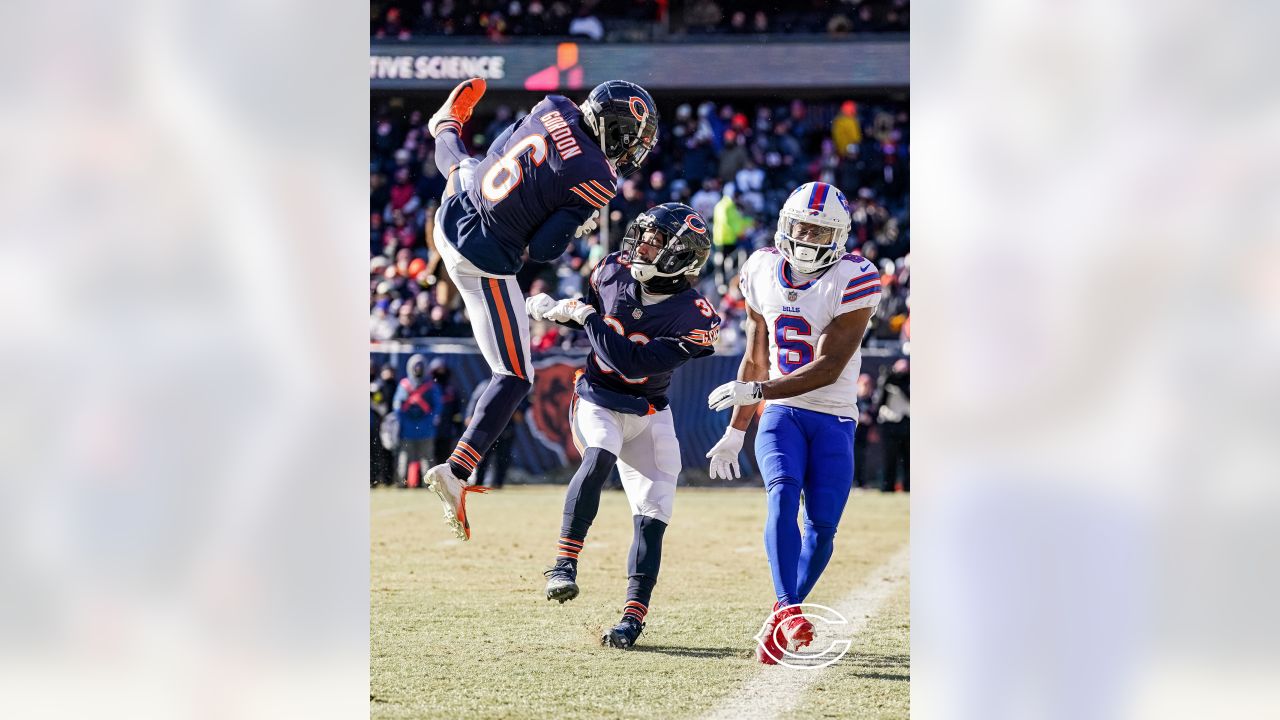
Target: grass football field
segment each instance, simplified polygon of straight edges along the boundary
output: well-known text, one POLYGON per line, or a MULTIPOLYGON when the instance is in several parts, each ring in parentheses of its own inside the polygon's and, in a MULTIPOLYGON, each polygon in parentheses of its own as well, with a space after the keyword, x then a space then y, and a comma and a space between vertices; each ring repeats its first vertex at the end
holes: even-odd
MULTIPOLYGON (((755 637, 774 600, 762 539, 765 508, 762 489, 753 484, 741 489, 681 489, 664 543, 663 563, 644 632, 634 650, 622 651, 598 646, 601 628, 618 621, 624 599, 632 523, 623 492, 607 490, 580 560, 580 597, 563 605, 544 600, 542 571, 552 563, 561 517, 564 486, 520 486, 468 497, 472 542, 455 541, 440 518, 439 502, 429 490, 373 490, 371 501, 371 716, 375 718, 695 718, 707 716, 810 718, 907 718, 909 713, 909 588, 903 572, 887 578, 883 564, 901 566, 908 540, 909 495, 855 492, 845 512, 832 561, 807 602, 854 610, 852 645, 841 660, 820 671, 761 666, 752 659, 755 637), (880 595, 873 605, 856 601, 868 592, 880 595)), ((814 647, 828 645, 821 624, 814 647)))

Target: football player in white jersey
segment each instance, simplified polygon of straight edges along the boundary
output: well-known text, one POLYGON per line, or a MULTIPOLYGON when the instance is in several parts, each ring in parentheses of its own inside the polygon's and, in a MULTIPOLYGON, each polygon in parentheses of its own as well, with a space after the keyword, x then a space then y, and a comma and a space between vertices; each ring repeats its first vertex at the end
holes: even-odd
POLYGON ((727 479, 739 477, 738 459, 747 429, 761 400, 766 403, 755 442, 756 456, 767 491, 768 507, 765 541, 777 599, 764 640, 757 646, 757 660, 775 665, 786 651, 796 650, 812 642, 814 628, 796 606, 805 600, 830 558, 837 526, 851 489, 854 474, 853 443, 857 415, 857 383, 861 362, 859 348, 880 296, 880 276, 871 261, 843 251, 852 221, 847 200, 840 190, 824 182, 810 182, 795 190, 781 209, 774 246, 752 253, 739 278, 749 312, 744 327, 748 345, 737 378, 713 390, 707 401, 712 410, 734 409, 724 436, 709 452, 711 477, 727 479), (806 525, 802 536, 796 519, 803 494, 806 525))

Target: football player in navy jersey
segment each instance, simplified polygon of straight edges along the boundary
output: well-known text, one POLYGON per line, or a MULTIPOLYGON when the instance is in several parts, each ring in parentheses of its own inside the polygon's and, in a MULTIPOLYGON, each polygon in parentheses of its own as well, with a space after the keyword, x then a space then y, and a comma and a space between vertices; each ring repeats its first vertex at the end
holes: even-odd
POLYGON ((470 157, 458 134, 486 89, 485 80, 476 77, 459 84, 426 126, 436 142, 435 162, 448 179, 444 196, 435 217, 435 245, 466 306, 474 336, 493 374, 448 462, 429 469, 425 479, 443 503, 445 518, 460 539, 471 538, 464 504, 467 492, 482 490, 468 481, 509 421, 533 385, 523 293, 515 278, 525 255, 545 263, 559 257, 574 238, 585 236, 597 227, 596 218, 616 193, 617 177, 637 170, 657 141, 658 113, 652 98, 642 87, 614 80, 597 86, 580 106, 560 95, 549 95, 531 109, 531 113, 498 136, 483 159, 470 157))
POLYGON ((585 299, 557 301, 542 293, 527 301, 530 316, 585 329, 593 350, 579 374, 570 411, 573 437, 583 459, 568 488, 555 564, 547 573, 546 597, 562 603, 578 596, 577 565, 589 528, 597 513, 602 487, 616 464, 633 513, 634 537, 629 559, 627 593, 621 622, 602 635, 602 645, 629 649, 641 633, 660 564, 663 535, 671 517, 681 458, 667 394, 673 372, 687 361, 713 354, 721 320, 708 301, 692 286, 706 262, 712 244, 703 217, 686 205, 666 202, 640 215, 626 231, 623 252, 607 255, 592 272, 585 299))

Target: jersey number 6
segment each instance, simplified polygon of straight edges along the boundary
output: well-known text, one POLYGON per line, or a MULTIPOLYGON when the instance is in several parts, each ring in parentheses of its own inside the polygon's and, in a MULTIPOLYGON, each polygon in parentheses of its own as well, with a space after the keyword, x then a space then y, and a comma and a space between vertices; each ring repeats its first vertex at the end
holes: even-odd
POLYGON ((782 314, 775 320, 774 339, 778 349, 778 367, 783 374, 789 374, 811 362, 814 357, 814 347, 807 341, 797 336, 811 336, 812 328, 808 321, 797 315, 782 314))
POLYGON ((523 180, 523 174, 519 159, 527 151, 531 151, 531 158, 534 166, 539 166, 546 160, 548 149, 545 139, 539 135, 531 135, 513 146, 486 172, 481 182, 482 193, 491 203, 496 203, 506 198, 523 180))

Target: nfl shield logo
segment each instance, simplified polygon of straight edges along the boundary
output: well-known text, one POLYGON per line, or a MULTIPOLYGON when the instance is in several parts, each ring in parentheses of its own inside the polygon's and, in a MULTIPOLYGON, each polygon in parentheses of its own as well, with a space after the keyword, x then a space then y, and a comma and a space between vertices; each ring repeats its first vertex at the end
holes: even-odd
POLYGON ((793 302, 797 299, 798 295, 797 291, 793 290, 788 290, 786 293, 786 298, 788 302, 793 302))
POLYGON ((633 309, 632 315, 633 319, 639 319, 643 316, 643 311, 639 308, 633 309))

